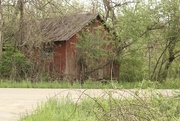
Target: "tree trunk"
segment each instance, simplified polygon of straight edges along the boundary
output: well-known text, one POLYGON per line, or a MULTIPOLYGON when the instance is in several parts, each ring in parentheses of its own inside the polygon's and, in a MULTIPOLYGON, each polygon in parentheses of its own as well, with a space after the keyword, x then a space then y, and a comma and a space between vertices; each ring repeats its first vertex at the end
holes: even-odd
POLYGON ((2 33, 3 20, 2 19, 2 14, 3 10, 2 12, 1 0, 0 1, 0 60, 2 60, 2 54, 3 46, 2 33))
POLYGON ((20 22, 19 27, 20 35, 20 39, 17 46, 21 48, 21 46, 24 40, 24 0, 18 0, 18 6, 17 4, 20 14, 20 22))
POLYGON ((161 80, 165 80, 166 79, 168 75, 168 71, 171 65, 175 58, 174 56, 175 54, 174 55, 175 42, 174 44, 175 40, 171 40, 170 43, 171 43, 168 49, 168 59, 165 65, 163 72, 161 74, 161 80))
POLYGON ((2 33, 0 29, 0 60, 2 60, 2 54, 3 46, 2 33))

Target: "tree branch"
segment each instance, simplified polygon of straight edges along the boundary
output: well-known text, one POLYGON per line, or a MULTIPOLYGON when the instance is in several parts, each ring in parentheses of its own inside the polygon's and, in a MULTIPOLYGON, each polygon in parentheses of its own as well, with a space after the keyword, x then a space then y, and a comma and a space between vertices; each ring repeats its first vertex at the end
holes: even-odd
POLYGON ((98 67, 95 68, 90 70, 90 71, 85 72, 86 77, 87 77, 94 72, 98 70, 103 68, 112 62, 114 61, 112 60, 111 60, 107 61, 107 62, 103 64, 98 66, 98 67))
POLYGON ((113 7, 113 8, 117 7, 121 7, 125 5, 127 5, 131 3, 135 3, 135 1, 128 1, 123 3, 119 3, 111 2, 115 4, 113 7))

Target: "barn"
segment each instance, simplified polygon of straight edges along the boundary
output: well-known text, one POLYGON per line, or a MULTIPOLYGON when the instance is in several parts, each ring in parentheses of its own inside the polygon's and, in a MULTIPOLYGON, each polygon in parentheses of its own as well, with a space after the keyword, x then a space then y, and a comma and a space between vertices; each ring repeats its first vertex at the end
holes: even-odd
MULTIPOLYGON (((73 14, 56 18, 50 18, 42 20, 41 20, 40 24, 41 30, 41 35, 44 40, 45 44, 43 44, 42 50, 38 52, 38 60, 40 60, 41 64, 44 65, 49 72, 52 77, 58 78, 73 79, 73 80, 77 79, 81 79, 82 75, 82 71, 78 63, 79 60, 78 55, 76 44, 78 41, 78 34, 85 30, 86 29, 90 27, 91 31, 95 31, 94 27, 95 28, 104 24, 104 23, 100 16, 97 14, 87 13, 89 14, 73 14)), ((103 67, 103 69, 97 69, 93 76, 95 78, 101 78, 108 77, 112 76, 112 71, 110 62, 103 67)), ((114 69, 113 71, 113 75, 115 78, 119 76, 119 71, 114 69)))

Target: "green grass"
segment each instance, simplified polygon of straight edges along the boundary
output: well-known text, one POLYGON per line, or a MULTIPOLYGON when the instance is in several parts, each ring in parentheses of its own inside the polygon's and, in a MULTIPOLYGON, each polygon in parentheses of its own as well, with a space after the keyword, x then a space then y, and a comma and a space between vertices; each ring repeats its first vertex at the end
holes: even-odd
POLYGON ((111 83, 111 81, 110 81, 105 84, 101 82, 88 80, 82 85, 78 83, 74 83, 72 86, 70 83, 64 81, 60 81, 48 82, 42 81, 31 83, 30 81, 26 80, 19 82, 7 80, 0 80, 0 88, 71 88, 76 89, 74 88, 87 89, 107 89, 116 88, 133 89, 135 88, 140 89, 145 89, 149 88, 158 89, 180 89, 180 80, 178 79, 174 79, 176 80, 167 80, 163 82, 159 83, 161 82, 149 81, 145 80, 137 82, 121 82, 119 83, 115 81, 116 82, 111 83))
POLYGON ((38 106, 37 108, 32 114, 24 116, 21 117, 20 121, 180 121, 180 95, 173 97, 164 97, 161 95, 154 95, 152 98, 144 99, 137 96, 135 99, 126 99, 122 100, 118 99, 114 99, 109 95, 110 98, 106 99, 98 98, 87 98, 83 100, 80 102, 75 102, 77 103, 72 102, 71 98, 65 98, 61 100, 55 99, 49 99, 49 101, 43 104, 38 106))

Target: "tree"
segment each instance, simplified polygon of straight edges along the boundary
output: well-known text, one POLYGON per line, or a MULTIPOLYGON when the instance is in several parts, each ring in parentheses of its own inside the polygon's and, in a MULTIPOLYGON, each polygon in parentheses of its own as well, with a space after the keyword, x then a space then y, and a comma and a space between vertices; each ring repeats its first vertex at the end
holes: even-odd
MULTIPOLYGON (((103 25, 95 28, 93 29, 95 30, 88 29, 82 32, 78 35, 78 44, 76 45, 78 49, 79 58, 79 62, 78 62, 81 68, 80 69, 82 73, 81 76, 82 76, 82 80, 83 82, 86 78, 87 80, 89 76, 95 72, 102 69, 106 66, 112 63, 113 59, 113 46, 112 41, 110 37, 108 32, 106 30, 103 25)), ((100 75, 102 76, 104 75, 100 75)), ((100 77, 102 78, 104 77, 100 77)))
MULTIPOLYGON (((179 45, 180 40, 179 36, 180 28, 179 26, 180 22, 179 14, 180 16, 180 7, 179 9, 180 3, 179 5, 180 1, 179 0, 175 1, 171 1, 165 0, 166 1, 161 1, 161 3, 157 6, 159 9, 159 19, 161 20, 161 24, 164 26, 160 31, 164 33, 163 36, 163 40, 165 44, 163 51, 160 57, 159 56, 159 60, 161 59, 162 60, 160 64, 160 60, 156 64, 157 65, 159 64, 160 65, 157 75, 156 80, 164 80, 167 78, 169 70, 172 64, 180 55, 180 48, 178 47, 179 45)), ((154 72, 152 76, 152 79, 155 78, 155 71, 157 68, 157 66, 154 69, 154 72)))
POLYGON ((2 56, 3 44, 2 34, 3 22, 3 12, 2 5, 2 1, 0 0, 0 60, 2 60, 2 56))
POLYGON ((20 15, 20 19, 19 22, 20 20, 19 24, 20 38, 19 42, 18 43, 18 47, 20 45, 21 46, 24 40, 24 35, 25 37, 24 33, 25 35, 24 30, 24 8, 25 4, 24 0, 18 0, 17 3, 17 7, 19 11, 20 15))
POLYGON ((123 63, 124 55, 127 55, 133 51, 140 53, 146 57, 140 56, 139 57, 142 61, 144 58, 144 70, 146 70, 144 75, 150 75, 143 78, 154 80, 164 80, 167 78, 169 70, 172 64, 175 60, 179 58, 179 53, 180 48, 178 47, 179 43, 179 10, 179 6, 180 1, 167 0, 163 1, 150 0, 146 2, 141 0, 136 1, 136 0, 132 1, 128 0, 121 1, 117 0, 116 1, 110 0, 102 0, 104 7, 104 13, 106 22, 110 25, 111 31, 116 47, 116 57, 121 66, 123 63))

